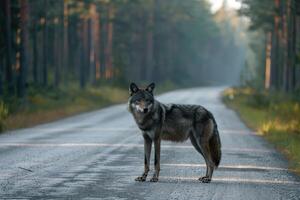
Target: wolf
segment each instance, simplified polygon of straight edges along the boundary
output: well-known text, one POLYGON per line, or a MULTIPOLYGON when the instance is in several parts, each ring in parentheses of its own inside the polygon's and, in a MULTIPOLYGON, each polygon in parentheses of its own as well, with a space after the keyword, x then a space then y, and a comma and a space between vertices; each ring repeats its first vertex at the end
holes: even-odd
POLYGON ((135 179, 137 181, 145 181, 150 169, 150 158, 152 143, 154 143, 155 154, 154 159, 154 165, 155 171, 152 178, 149 180, 152 182, 157 182, 159 178, 160 168, 160 162, 161 140, 167 140, 177 142, 181 142, 185 141, 189 138, 194 147, 204 158, 206 165, 206 175, 198 179, 204 183, 208 183, 212 180, 213 171, 219 166, 221 158, 221 143, 217 126, 217 124, 211 112, 199 105, 169 104, 163 104, 155 99, 153 93, 155 86, 154 82, 150 84, 145 88, 139 88, 135 83, 131 83, 129 87, 130 96, 128 100, 128 108, 141 132, 144 139, 144 170, 143 174, 135 179))

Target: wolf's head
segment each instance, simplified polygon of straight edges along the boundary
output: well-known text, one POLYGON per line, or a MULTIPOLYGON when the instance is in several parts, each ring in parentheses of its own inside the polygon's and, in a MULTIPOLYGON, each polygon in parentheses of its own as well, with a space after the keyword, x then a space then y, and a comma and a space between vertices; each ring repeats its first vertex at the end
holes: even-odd
POLYGON ((155 84, 153 83, 149 84, 146 88, 139 88, 135 83, 131 83, 129 89, 130 97, 128 102, 129 110, 132 112, 143 114, 151 113, 151 112, 154 108, 154 104, 155 102, 153 94, 153 91, 155 87, 155 84))

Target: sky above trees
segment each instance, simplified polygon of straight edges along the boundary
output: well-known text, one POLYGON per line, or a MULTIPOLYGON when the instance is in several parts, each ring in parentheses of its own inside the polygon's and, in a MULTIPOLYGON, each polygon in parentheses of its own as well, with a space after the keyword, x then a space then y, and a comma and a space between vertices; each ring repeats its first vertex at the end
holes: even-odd
MULTIPOLYGON (((211 10, 213 13, 217 11, 219 9, 220 9, 224 1, 225 0, 207 0, 210 2, 211 6, 211 10)), ((241 7, 241 3, 239 1, 235 0, 227 0, 227 4, 229 8, 239 9, 241 7)))

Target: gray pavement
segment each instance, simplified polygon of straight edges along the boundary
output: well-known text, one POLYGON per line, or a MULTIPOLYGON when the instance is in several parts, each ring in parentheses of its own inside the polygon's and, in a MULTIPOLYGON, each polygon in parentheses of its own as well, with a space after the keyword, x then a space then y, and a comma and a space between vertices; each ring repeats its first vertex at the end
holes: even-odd
POLYGON ((300 179, 288 171, 287 161, 270 145, 252 132, 243 124, 235 113, 224 106, 220 99, 221 88, 211 88, 199 88, 174 91, 159 96, 159 100, 168 103, 172 102, 176 103, 197 104, 203 105, 214 114, 220 130, 223 157, 219 169, 215 171, 212 182, 208 184, 200 183, 197 179, 205 173, 205 166, 203 158, 194 150, 189 141, 181 143, 162 142, 161 167, 161 175, 158 183, 146 182, 135 182, 134 178, 143 172, 143 139, 126 108, 126 104, 114 106, 31 128, 8 132, 0 135, 0 199, 156 199, 232 199, 260 200, 267 199, 300 199, 300 179))

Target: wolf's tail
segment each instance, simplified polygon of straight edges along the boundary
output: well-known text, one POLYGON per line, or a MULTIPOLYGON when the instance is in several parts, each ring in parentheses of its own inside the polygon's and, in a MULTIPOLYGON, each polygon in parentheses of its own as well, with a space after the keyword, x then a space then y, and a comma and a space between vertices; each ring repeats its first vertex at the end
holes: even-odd
POLYGON ((221 143, 219 134, 217 124, 213 116, 210 112, 208 112, 210 116, 210 117, 213 121, 214 125, 213 133, 214 132, 212 137, 209 141, 209 145, 212 159, 216 167, 218 167, 220 163, 222 154, 221 151, 221 143))

